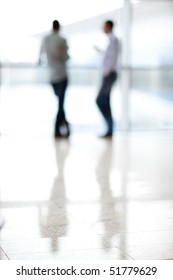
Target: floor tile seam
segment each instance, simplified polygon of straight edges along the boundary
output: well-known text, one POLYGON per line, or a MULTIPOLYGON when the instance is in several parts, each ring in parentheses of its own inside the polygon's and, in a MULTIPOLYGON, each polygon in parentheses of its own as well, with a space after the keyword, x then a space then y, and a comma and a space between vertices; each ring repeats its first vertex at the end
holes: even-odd
MULTIPOLYGON (((122 231, 110 232, 106 235, 109 237, 111 235, 115 236, 118 235, 122 235, 126 237, 127 239, 128 235, 130 236, 134 234, 136 235, 141 234, 149 234, 160 233, 169 232, 166 230, 156 230, 154 231, 140 231, 130 232, 122 231)), ((32 238, 28 238, 14 237, 5 238, 1 237, 1 241, 3 242, 10 241, 26 241, 26 242, 30 240, 34 240, 49 239, 54 239, 54 236, 48 234, 48 236, 41 236, 39 237, 36 233, 36 236, 32 236, 32 238)), ((55 236, 55 238, 73 238, 80 237, 78 238, 90 237, 96 237, 101 236, 106 234, 102 233, 99 233, 99 232, 97 233, 92 233, 88 235, 89 234, 81 234, 77 235, 73 234, 67 235, 63 235, 63 233, 55 236)), ((172 230, 169 231, 172 232, 172 230)))
MULTIPOLYGON (((28 229, 32 227, 30 226, 33 226, 40 229, 40 225, 35 225, 31 224, 31 225, 26 227, 24 226, 17 227, 15 226, 16 227, 12 226, 14 227, 10 226, 6 226, 6 227, 4 226, 3 230, 15 230, 15 232, 18 228, 19 230, 25 228, 23 229, 28 229)), ((71 223, 69 226, 69 223, 60 223, 56 224, 56 225, 57 226, 53 225, 46 226, 46 228, 49 228, 47 229, 54 227, 61 227, 71 226, 71 223)), ((77 223, 73 225, 80 224, 81 224, 81 223, 77 223)))
MULTIPOLYGON (((45 200, 39 201, 40 200, 20 201, 11 201, 13 202, 3 201, 1 199, 1 209, 24 208, 38 207, 39 206, 45 207, 49 206, 48 204, 54 203, 56 206, 56 202, 58 201, 54 200, 53 202, 48 199, 49 200, 45 200), (11 204, 12 206, 9 205, 11 204), (18 204, 19 206, 16 205, 18 204)), ((137 197, 133 197, 129 195, 125 200, 123 197, 114 197, 114 198, 113 202, 106 202, 104 203, 108 205, 114 203, 127 203, 129 204, 134 202, 138 202, 153 203, 151 202, 158 203, 162 203, 170 201, 171 203, 173 200, 173 198, 168 197, 163 199, 164 198, 157 199, 156 197, 155 199, 148 197, 150 198, 137 197)), ((68 200, 67 202, 69 207, 70 206, 75 206, 86 205, 90 204, 94 205, 94 204, 99 206, 101 204, 100 203, 99 199, 98 199, 91 201, 92 200, 82 201, 74 201, 68 200)), ((59 205, 58 208, 61 209, 63 208, 63 205, 59 205)))
MULTIPOLYGON (((137 246, 141 245, 145 246, 149 245, 148 246, 157 245, 161 246, 159 245, 173 245, 173 239, 170 243, 170 240, 169 242, 165 241, 166 242, 158 240, 156 243, 156 241, 150 242, 152 243, 149 242, 140 244, 136 243, 132 243, 131 241, 131 245, 128 245, 132 247, 133 246, 137 246)), ((112 241, 112 245, 116 247, 118 246, 113 242, 115 241, 112 241)), ((121 237, 120 238, 121 240, 121 237)))
MULTIPOLYGON (((146 233, 150 234, 159 232, 162 233, 166 232, 169 233, 173 232, 173 228, 166 228, 164 229, 143 230, 136 230, 138 231, 130 230, 121 230, 111 231, 111 228, 109 231, 108 235, 113 234, 113 235, 120 234, 127 234, 125 235, 132 234, 148 234, 146 233)), ((77 224, 81 226, 81 223, 70 224, 69 223, 67 224, 59 224, 55 225, 58 227, 61 227, 60 230, 60 232, 62 227, 63 228, 64 226, 67 227, 67 231, 68 229, 68 227, 76 226, 77 224)), ((22 227, 5 227, 2 229, 6 231, 6 232, 14 230, 15 232, 24 228, 22 227)), ((98 232, 94 234, 94 233, 91 234, 92 236, 105 235, 105 233, 99 232, 98 230, 98 232)), ((90 227, 94 226, 92 225, 94 224, 86 223, 82 223, 83 224, 82 225, 86 225, 90 227)), ((46 226, 46 231, 48 228, 48 230, 55 226, 54 225, 50 226, 46 226)), ((63 237, 74 237, 73 233, 72 235, 67 235, 63 237)), ((40 239, 45 237, 39 237, 41 238, 35 237, 30 238, 33 239, 40 239)), ((82 234, 80 235, 77 236, 86 236, 82 234)), ((39 231, 40 230, 40 226, 38 226, 39 231)), ((3 238, 1 235, 1 240, 3 240, 3 238)), ((25 228, 27 229, 31 228, 29 227, 25 228)), ((24 238, 23 240, 25 240, 24 238)))
MULTIPOLYGON (((172 242, 165 241, 161 241, 155 242, 157 241, 150 243, 144 243, 144 244, 142 243, 141 245, 145 246, 149 245, 147 246, 159 245, 160 247, 161 243, 163 245, 173 245, 173 239, 172 242)), ((110 241, 111 245, 112 244, 111 248, 115 248, 113 247, 117 248, 121 250, 121 248, 118 244, 117 246, 116 243, 114 241, 110 241)), ((136 244, 138 243, 130 245, 130 247, 138 246, 141 244, 136 244)), ((108 233, 107 238, 109 238, 112 236, 109 234, 108 233)), ((106 238, 106 237, 103 233, 103 235, 101 234, 99 235, 106 238)), ((121 237, 120 238, 121 240, 121 237)))
MULTIPOLYGON (((107 236, 112 235, 117 235, 118 233, 118 235, 122 234, 124 235, 139 234, 150 234, 158 232, 162 233, 163 232, 173 232, 173 229, 158 229, 160 230, 155 229, 157 230, 153 230, 147 231, 149 230, 133 231, 119 230, 115 231, 117 232, 113 231, 110 230, 108 234, 106 234, 107 236)), ((97 235, 105 235, 105 233, 97 233, 97 235)))
MULTIPOLYGON (((163 242, 157 241, 159 242, 144 243, 139 243, 141 244, 137 243, 132 243, 129 245, 127 246, 129 247, 133 248, 131 247, 145 246, 145 247, 150 246, 159 246, 160 248, 160 245, 164 245, 164 246, 168 245, 173 246, 173 241, 171 242, 163 242)), ((118 247, 121 251, 121 246, 119 245, 114 244, 116 243, 112 243, 113 247, 118 247)))
POLYGON ((137 244, 132 244, 128 246, 130 247, 145 246, 145 247, 148 246, 156 246, 157 245, 160 249, 160 245, 169 245, 173 246, 173 241, 171 242, 160 242, 160 241, 157 243, 152 242, 154 243, 149 243, 145 244, 147 243, 137 244))
MULTIPOLYGON (((154 257, 154 259, 153 259, 153 255, 152 254, 152 258, 148 258, 148 256, 146 259, 146 255, 144 258, 143 256, 143 260, 161 260, 162 260, 166 258, 159 258, 159 259, 154 257)), ((132 255, 127 252, 125 252, 121 250, 120 250, 122 253, 128 255, 126 256, 130 256, 133 260, 139 260, 137 258, 132 256, 132 255)), ((118 246, 117 248, 119 249, 118 246)), ((142 255, 144 256, 144 254, 142 255)), ((136 248, 136 245, 135 246, 136 248)))
MULTIPOLYGON (((26 241, 26 242, 31 240, 35 241, 34 240, 36 241, 37 239, 37 241, 41 239, 49 239, 53 240, 53 241, 57 239, 57 240, 61 238, 74 238, 72 237, 77 238, 82 236, 76 236, 72 235, 70 236, 62 236, 50 237, 52 236, 48 237, 43 237, 39 239, 38 237, 32 237, 32 239, 22 239, 22 241, 26 241)), ((3 243, 4 242, 18 242, 20 241, 21 243, 21 238, 9 238, 11 239, 5 238, 7 239, 1 239, 3 243)), ((82 237, 88 238, 88 235, 83 235, 82 237)), ((90 236, 92 236, 91 234, 90 236)))
POLYGON ((121 233, 128 234, 132 234, 137 233, 135 234, 140 233, 148 233, 163 232, 171 231, 172 233, 173 229, 172 227, 172 229, 168 228, 170 229, 155 229, 148 231, 149 230, 144 230, 132 231, 118 230, 120 231, 112 232, 111 231, 109 232, 113 234, 121 233))
POLYGON ((9 256, 7 254, 3 249, 1 245, 0 247, 1 252, 2 251, 5 256, 5 258, 6 256, 8 260, 10 260, 9 256))
POLYGON ((3 239, 1 236, 1 241, 4 242, 9 241, 7 242, 12 241, 26 241, 24 242, 35 240, 41 240, 48 239, 46 240, 52 239, 50 240, 55 239, 64 238, 72 239, 77 237, 78 238, 87 238, 85 237, 94 238, 102 236, 101 237, 105 234, 100 233, 94 234, 96 233, 92 233, 90 234, 84 234, 76 235, 70 234, 72 235, 67 235, 57 236, 56 234, 55 238, 53 236, 43 237, 37 237, 39 236, 33 237, 32 235, 32 238, 13 238, 3 239))
POLYGON ((110 242, 112 246, 108 247, 109 248, 113 249, 117 249, 122 253, 124 253, 122 254, 134 260, 134 258, 130 255, 122 250, 119 246, 115 245, 114 242, 110 241, 112 242, 110 242))
MULTIPOLYGON (((111 245, 112 245, 111 248, 115 248, 119 250, 120 252, 129 257, 132 259, 135 259, 127 253, 123 251, 120 247, 121 246, 116 245, 113 241, 110 241, 111 245)), ((109 234, 108 237, 109 239, 109 234)), ((104 238, 104 235, 103 236, 104 238)), ((105 238, 106 238, 106 237, 105 236, 105 238)))
MULTIPOLYGON (((56 254, 54 253, 59 254, 70 252, 70 253, 77 252, 88 251, 88 252, 92 251, 96 251, 99 250, 103 251, 105 250, 101 247, 97 247, 99 248, 90 248, 74 249, 65 249, 64 251, 64 249, 60 251, 61 250, 54 251, 48 250, 50 251, 41 251, 23 252, 23 253, 21 252, 17 254, 13 253, 8 253, 8 255, 5 253, 6 256, 10 255, 10 256, 14 255, 29 254, 56 254)), ((119 248, 114 246, 114 247, 107 246, 104 248, 111 249, 117 249, 122 252, 119 248)), ((2 250, 3 252, 5 251, 3 250, 2 250)))
MULTIPOLYGON (((58 250, 54 252, 54 251, 35 252, 26 252, 16 253, 18 254, 14 253, 9 253, 9 257, 8 257, 10 261, 10 257, 18 255, 29 255, 42 254, 46 254, 59 255, 77 252, 87 252, 85 251, 91 252, 96 251, 100 251, 104 252, 105 251, 101 248, 96 248, 92 249, 80 249, 68 250, 58 251, 58 250)), ((127 253, 121 250, 117 247, 112 247, 108 249, 115 249, 119 251, 119 252, 125 256, 126 256, 132 260, 134 260, 134 258, 127 253)))
POLYGON ((135 258, 129 254, 130 253, 123 251, 125 250, 120 249, 120 247, 118 246, 113 247, 116 248, 124 255, 128 257, 132 260, 135 260, 135 258))

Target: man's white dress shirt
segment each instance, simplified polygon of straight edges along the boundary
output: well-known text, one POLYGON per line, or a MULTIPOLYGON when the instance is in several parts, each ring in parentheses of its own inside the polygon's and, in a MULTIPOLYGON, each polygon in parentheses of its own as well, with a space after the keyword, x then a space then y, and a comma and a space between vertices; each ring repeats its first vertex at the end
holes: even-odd
POLYGON ((114 71, 117 71, 118 64, 119 46, 119 41, 117 37, 112 33, 108 33, 108 38, 109 40, 108 45, 104 53, 103 62, 103 75, 106 76, 110 73, 114 71))

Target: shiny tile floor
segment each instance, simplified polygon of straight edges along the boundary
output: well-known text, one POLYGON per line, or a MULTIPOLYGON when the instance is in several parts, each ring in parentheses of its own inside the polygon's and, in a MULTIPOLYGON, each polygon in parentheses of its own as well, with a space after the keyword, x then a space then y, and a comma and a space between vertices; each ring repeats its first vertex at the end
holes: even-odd
POLYGON ((109 140, 98 139, 94 133, 80 133, 74 132, 68 140, 55 140, 49 135, 18 136, 14 135, 1 135, 0 139, 1 189, 0 212, 5 219, 5 224, 0 233, 0 260, 43 260, 47 259, 68 260, 82 260, 93 259, 97 260, 164 259, 173 259, 173 132, 164 132, 115 132, 113 139, 109 140))

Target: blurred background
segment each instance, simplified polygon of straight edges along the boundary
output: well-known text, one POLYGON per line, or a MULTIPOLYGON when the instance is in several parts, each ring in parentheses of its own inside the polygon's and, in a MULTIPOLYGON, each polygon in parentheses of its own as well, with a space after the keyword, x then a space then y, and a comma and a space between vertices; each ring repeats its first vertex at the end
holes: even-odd
POLYGON ((95 50, 95 45, 104 50, 106 39, 102 31, 103 22, 109 18, 116 22, 115 32, 122 42, 122 53, 119 71, 119 79, 113 90, 112 99, 112 107, 117 130, 173 130, 173 36, 172 32, 173 20, 173 1, 165 0, 108 0, 104 2, 89 0, 85 2, 77 0, 70 1, 66 0, 61 1, 57 0, 41 1, 1 0, 0 17, 0 55, 1 77, 0 108, 0 128, 1 134, 52 134, 52 124, 56 111, 56 100, 49 85, 46 65, 38 66, 38 60, 41 40, 51 29, 52 21, 57 18, 62 26, 62 34, 66 37, 69 48, 70 60, 68 64, 70 83, 67 91, 66 108, 68 118, 72 125, 74 131, 96 131, 104 124, 95 105, 95 100, 99 87, 101 77, 100 68, 102 58, 95 50))

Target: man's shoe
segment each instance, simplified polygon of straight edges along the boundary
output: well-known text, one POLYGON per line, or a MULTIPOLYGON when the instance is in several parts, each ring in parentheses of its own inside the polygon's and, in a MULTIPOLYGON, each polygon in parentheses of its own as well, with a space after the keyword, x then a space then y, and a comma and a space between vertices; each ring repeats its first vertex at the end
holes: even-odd
POLYGON ((113 134, 114 133, 108 132, 107 133, 100 136, 98 137, 103 139, 108 138, 112 138, 113 134))
POLYGON ((54 138, 57 139, 62 138, 60 139, 64 138, 68 138, 70 136, 70 132, 68 130, 65 134, 57 133, 54 134, 54 138))
POLYGON ((54 134, 54 138, 61 138, 62 136, 60 132, 55 132, 54 134))
POLYGON ((70 135, 70 127, 69 123, 65 120, 61 127, 60 128, 60 132, 62 137, 64 138, 68 138, 70 135))

